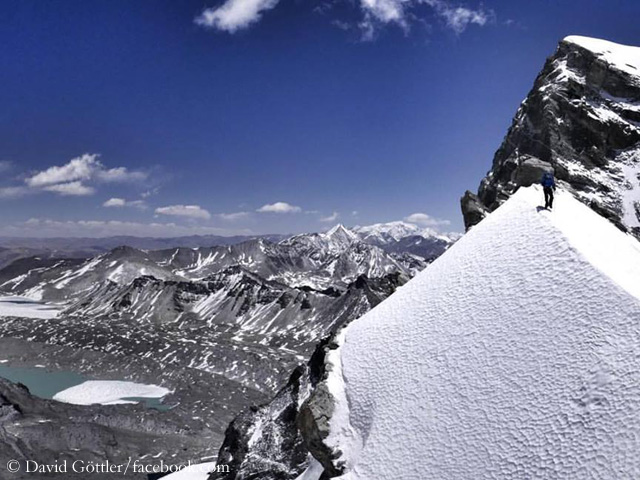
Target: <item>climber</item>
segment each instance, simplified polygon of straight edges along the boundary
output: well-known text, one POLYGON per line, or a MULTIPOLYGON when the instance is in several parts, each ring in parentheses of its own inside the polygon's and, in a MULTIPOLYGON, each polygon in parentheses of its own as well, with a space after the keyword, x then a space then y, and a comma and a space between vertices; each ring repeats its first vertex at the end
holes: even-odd
POLYGON ((540 183, 542 184, 544 193, 545 201, 545 208, 550 209, 553 207, 554 193, 556 187, 554 178, 553 173, 549 172, 545 172, 543 175, 540 183))

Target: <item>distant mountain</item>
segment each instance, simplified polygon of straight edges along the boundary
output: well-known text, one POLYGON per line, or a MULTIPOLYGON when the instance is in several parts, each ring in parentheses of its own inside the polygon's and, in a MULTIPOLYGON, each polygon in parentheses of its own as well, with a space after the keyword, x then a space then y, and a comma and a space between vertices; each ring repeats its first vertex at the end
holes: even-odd
MULTIPOLYGON (((431 262, 433 256, 446 250, 453 241, 436 240, 429 258, 401 251, 396 241, 381 246, 365 242, 357 231, 338 225, 327 232, 297 235, 276 241, 260 238, 222 245, 149 250, 123 245, 87 258, 58 258, 50 253, 19 259, 0 269, 0 295, 25 296, 38 301, 56 304, 61 311, 55 318, 3 317, 0 323, 0 346, 4 356, 28 364, 53 364, 62 370, 82 371, 93 376, 126 375, 135 381, 160 381, 173 392, 168 402, 176 406, 172 411, 193 429, 202 422, 211 445, 220 445, 224 429, 234 414, 246 406, 267 400, 285 382, 291 370, 308 359, 318 341, 343 324, 358 318, 388 297, 431 262)), ((65 245, 61 239, 59 247, 76 248, 74 243, 65 245)))
POLYGON ((409 253, 417 255, 432 261, 461 236, 456 233, 441 233, 431 228, 422 228, 417 225, 400 221, 385 223, 381 223, 368 226, 358 226, 353 229, 364 242, 378 246, 391 253, 409 253))
MULTIPOLYGON (((291 237, 291 235, 273 234, 251 236, 243 235, 233 236, 199 235, 163 238, 154 237, 116 236, 99 238, 83 237, 34 238, 26 237, 0 237, 0 268, 19 258, 38 256, 45 258, 89 258, 109 251, 121 246, 125 246, 143 250, 162 250, 176 248, 197 248, 234 245, 258 239, 262 239, 275 243, 291 237)), ((441 246, 445 246, 459 238, 459 234, 441 234, 429 229, 421 229, 415 225, 403 222, 392 222, 385 224, 378 224, 367 227, 356 227, 350 230, 351 234, 355 234, 366 243, 379 246, 389 251, 414 253, 428 259, 433 255, 437 256, 441 246), (410 246, 411 241, 420 240, 425 244, 424 248, 410 246), (396 242, 405 243, 406 249, 402 246, 394 248, 396 242), (438 244, 434 248, 430 246, 432 242, 438 244)))
POLYGON ((504 202, 517 188, 539 182, 543 171, 554 170, 560 186, 569 190, 580 200, 624 230, 640 238, 640 48, 620 45, 602 40, 572 36, 564 39, 553 56, 548 59, 527 97, 522 103, 504 140, 494 157, 492 168, 481 182, 477 194, 467 192, 461 200, 466 227, 473 225, 504 202))
POLYGON ((22 247, 18 247, 8 248, 0 247, 0 269, 5 267, 20 259, 38 256, 39 255, 49 257, 49 251, 45 249, 22 247))
POLYGON ((365 226, 356 226, 353 230, 357 233, 363 241, 379 244, 385 244, 403 239, 410 236, 422 236, 426 238, 437 238, 448 239, 445 235, 437 233, 434 229, 422 228, 417 225, 401 221, 394 221, 396 222, 381 223, 365 226))
POLYGON ((28 237, 0 237, 0 246, 9 249, 30 249, 40 251, 56 257, 81 257, 85 258, 106 252, 120 246, 125 246, 145 250, 156 250, 180 247, 193 248, 235 244, 258 238, 262 238, 276 242, 287 237, 286 235, 268 234, 269 235, 238 236, 196 235, 191 236, 163 238, 155 237, 119 236, 97 238, 83 237, 32 238, 28 237))
MULTIPOLYGON (((222 374, 258 390, 272 391, 284 380, 283 375, 302 358, 310 354, 317 342, 338 325, 356 318, 387 297, 451 245, 452 239, 416 229, 405 223, 405 238, 398 225, 394 227, 394 236, 382 241, 383 226, 354 230, 338 225, 324 233, 301 234, 275 242, 260 237, 235 244, 193 248, 184 247, 156 250, 144 250, 123 245, 85 260, 37 257, 21 259, 0 270, 0 292, 11 295, 22 295, 39 301, 59 303, 62 312, 58 318, 47 321, 49 336, 56 323, 64 324, 65 335, 52 335, 57 341, 83 348, 77 329, 67 330, 69 319, 81 319, 83 328, 102 332, 105 319, 112 325, 133 325, 177 340, 163 356, 176 364, 180 361, 222 374), (257 368, 253 357, 229 364, 229 349, 234 345, 263 352, 270 359, 257 368), (428 258, 401 250, 401 241, 421 239, 430 244, 428 258), (187 360, 181 352, 180 337, 189 342, 205 326, 208 342, 190 349, 187 360)), ((148 354, 118 337, 113 328, 104 341, 105 348, 128 355, 148 354)))

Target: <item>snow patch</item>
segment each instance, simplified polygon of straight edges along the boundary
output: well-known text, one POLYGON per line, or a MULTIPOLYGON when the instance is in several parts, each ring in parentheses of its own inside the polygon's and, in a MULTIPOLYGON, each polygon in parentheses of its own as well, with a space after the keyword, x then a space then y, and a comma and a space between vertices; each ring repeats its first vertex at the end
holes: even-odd
POLYGON ((323 466, 313 457, 309 454, 309 465, 305 471, 294 480, 319 480, 322 475, 324 471, 323 466))
POLYGON ((623 217, 623 221, 627 226, 634 227, 640 227, 640 148, 619 154, 620 166, 627 188, 622 191, 623 217))
POLYGON ((54 395, 53 399, 61 402, 79 405, 83 405, 100 404, 105 405, 114 404, 137 403, 136 401, 128 400, 124 399, 133 397, 150 398, 160 398, 173 392, 161 386, 133 383, 135 382, 117 381, 110 381, 90 380, 62 391, 54 395))

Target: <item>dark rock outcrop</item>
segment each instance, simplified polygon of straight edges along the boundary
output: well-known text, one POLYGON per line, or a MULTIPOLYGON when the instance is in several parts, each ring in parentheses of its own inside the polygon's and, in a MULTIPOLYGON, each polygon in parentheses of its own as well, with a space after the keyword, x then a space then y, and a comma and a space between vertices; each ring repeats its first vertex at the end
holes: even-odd
POLYGON ((335 410, 334 399, 329 390, 326 380, 330 370, 326 360, 327 353, 339 347, 334 341, 334 335, 321 344, 316 361, 316 375, 313 382, 314 388, 310 395, 300 407, 297 422, 297 426, 304 440, 305 445, 309 452, 324 468, 324 474, 330 478, 340 475, 344 471, 339 459, 340 452, 334 451, 326 445, 325 441, 328 437, 330 432, 330 421, 335 410))
POLYGON ((229 472, 224 473, 214 472, 209 476, 209 480, 247 480, 251 479, 270 480, 293 480, 307 467, 309 450, 301 431, 300 406, 308 397, 322 375, 324 364, 325 348, 329 340, 325 339, 317 347, 308 363, 295 369, 287 383, 269 403, 256 407, 252 407, 238 415, 225 432, 225 440, 219 452, 217 463, 229 466, 229 472))

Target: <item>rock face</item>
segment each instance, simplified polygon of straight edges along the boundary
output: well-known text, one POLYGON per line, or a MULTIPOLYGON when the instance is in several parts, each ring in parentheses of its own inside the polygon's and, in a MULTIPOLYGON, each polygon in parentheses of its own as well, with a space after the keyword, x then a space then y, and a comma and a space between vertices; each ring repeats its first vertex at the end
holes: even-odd
POLYGON ((253 407, 242 413, 230 424, 225 434, 225 439, 218 456, 217 463, 230 466, 228 473, 211 473, 209 480, 246 480, 250 479, 271 480, 291 480, 300 475, 308 466, 310 457, 309 450, 314 448, 323 449, 322 440, 311 446, 305 442, 305 434, 308 439, 316 429, 309 422, 312 418, 300 408, 307 401, 324 374, 325 362, 325 352, 330 341, 329 337, 320 343, 308 363, 295 369, 288 382, 269 403, 258 407, 253 407))
POLYGON ((493 211, 521 186, 528 186, 539 181, 544 171, 554 171, 559 187, 568 189, 580 200, 624 230, 640 238, 640 48, 623 46, 604 41, 580 37, 567 37, 560 43, 556 53, 547 60, 530 93, 521 105, 503 142, 494 157, 492 168, 481 182, 477 194, 466 192, 460 202, 467 229, 479 222, 487 212, 493 211))

